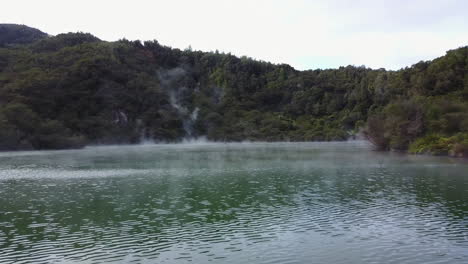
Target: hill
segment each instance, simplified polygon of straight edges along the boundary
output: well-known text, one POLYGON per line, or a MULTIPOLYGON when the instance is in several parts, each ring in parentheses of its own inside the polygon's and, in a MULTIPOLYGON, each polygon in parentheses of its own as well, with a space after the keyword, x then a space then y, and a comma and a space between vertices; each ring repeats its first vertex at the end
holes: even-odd
POLYGON ((156 41, 128 41, 106 42, 86 33, 68 33, 40 39, 26 45, 0 48, 0 148, 5 149, 54 149, 76 147, 94 143, 137 143, 143 140, 172 142, 203 136, 216 141, 236 141, 245 140, 278 141, 345 140, 361 131, 381 149, 440 154, 468 155, 468 62, 467 47, 449 51, 445 56, 397 71, 379 70, 350 66, 327 70, 298 71, 288 65, 278 65, 229 54, 174 49, 161 45, 156 41))
POLYGON ((0 47, 9 45, 20 44, 28 44, 33 42, 47 37, 48 35, 40 30, 23 25, 11 24, 0 24, 0 47))

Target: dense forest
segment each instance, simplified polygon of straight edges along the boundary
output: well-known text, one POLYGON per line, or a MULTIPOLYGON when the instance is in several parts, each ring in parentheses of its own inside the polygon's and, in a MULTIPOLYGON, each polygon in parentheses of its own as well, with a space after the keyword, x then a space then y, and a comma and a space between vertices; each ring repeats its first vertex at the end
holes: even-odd
POLYGON ((89 144, 137 143, 146 140, 158 142, 174 142, 202 136, 214 141, 316 141, 345 140, 359 133, 364 134, 378 149, 461 156, 468 156, 468 46, 449 51, 445 56, 396 71, 350 66, 334 69, 299 71, 286 64, 279 65, 224 53, 174 49, 161 45, 156 41, 129 41, 124 39, 114 42, 105 42, 88 33, 70 33, 50 36, 38 30, 19 25, 3 24, 0 28, 0 150, 77 148, 89 144))

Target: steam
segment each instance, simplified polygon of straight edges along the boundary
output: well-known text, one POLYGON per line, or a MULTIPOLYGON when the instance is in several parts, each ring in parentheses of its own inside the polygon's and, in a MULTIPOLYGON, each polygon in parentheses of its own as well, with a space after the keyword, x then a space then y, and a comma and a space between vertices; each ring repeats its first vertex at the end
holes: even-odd
POLYGON ((128 117, 123 111, 119 110, 118 111, 114 113, 114 118, 113 122, 119 124, 127 124, 128 122, 128 117))
POLYGON ((168 91, 169 95, 169 101, 171 105, 177 112, 183 123, 183 128, 185 132, 185 136, 184 141, 197 139, 195 134, 194 125, 197 120, 198 116, 199 108, 197 107, 191 111, 187 107, 183 105, 183 95, 189 89, 183 85, 183 79, 187 74, 186 70, 180 67, 168 70, 162 70, 158 72, 158 77, 160 81, 162 86, 168 91))

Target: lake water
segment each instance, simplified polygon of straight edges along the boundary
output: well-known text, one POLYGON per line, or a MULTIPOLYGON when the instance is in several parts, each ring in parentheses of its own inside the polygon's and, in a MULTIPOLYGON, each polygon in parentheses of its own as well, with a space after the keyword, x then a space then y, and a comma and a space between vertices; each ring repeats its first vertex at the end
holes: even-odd
POLYGON ((468 263, 468 161, 441 157, 415 156, 376 152, 365 142, 343 142, 339 143, 251 143, 225 144, 203 143, 192 144, 92 147, 81 150, 64 151, 0 152, 0 263, 278 263, 468 263))

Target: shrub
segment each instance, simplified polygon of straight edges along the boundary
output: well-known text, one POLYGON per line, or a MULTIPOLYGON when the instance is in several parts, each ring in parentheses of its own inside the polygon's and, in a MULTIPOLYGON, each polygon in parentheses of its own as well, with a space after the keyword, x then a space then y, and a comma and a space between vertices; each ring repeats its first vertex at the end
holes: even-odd
POLYGON ((449 139, 436 134, 432 134, 421 138, 419 138, 412 143, 409 147, 409 152, 415 154, 422 154, 443 155, 447 155, 449 152, 452 146, 449 139))
POLYGON ((446 137, 436 134, 430 134, 416 140, 410 145, 409 150, 410 153, 419 154, 446 155, 457 157, 468 157, 468 133, 460 133, 450 137, 446 137))

